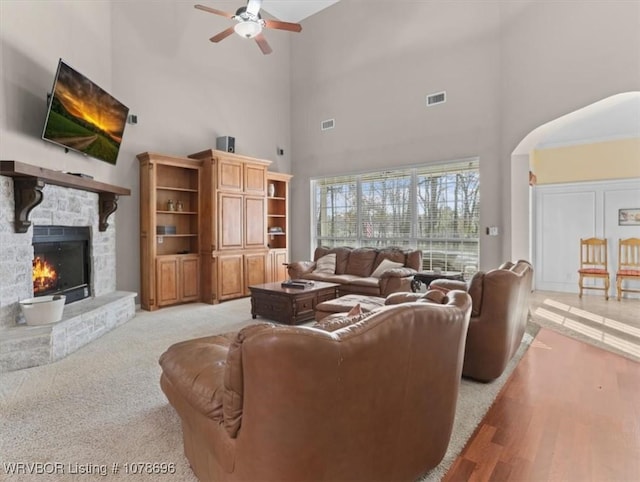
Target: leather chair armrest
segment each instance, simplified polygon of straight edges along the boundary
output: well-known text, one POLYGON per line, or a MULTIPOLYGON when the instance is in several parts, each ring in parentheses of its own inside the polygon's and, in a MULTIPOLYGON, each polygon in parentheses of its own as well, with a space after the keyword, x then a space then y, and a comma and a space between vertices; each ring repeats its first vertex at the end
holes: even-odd
POLYGON ((297 279, 301 278, 304 274, 312 272, 316 268, 316 263, 312 261, 298 261, 287 264, 287 268, 288 274, 291 279, 297 279))
POLYGON ((403 303, 420 301, 423 295, 422 293, 402 292, 398 292, 390 294, 386 297, 385 301, 385 305, 394 305, 403 303))
POLYGON ((412 268, 404 267, 399 268, 395 268, 384 271, 380 277, 381 279, 383 278, 394 277, 399 278, 408 277, 412 276, 418 272, 412 268))
POLYGON ((466 282, 457 280, 438 279, 431 282, 428 288, 430 290, 436 289, 441 291, 445 293, 452 290, 457 290, 468 291, 468 287, 466 282))
POLYGON ((225 362, 228 356, 229 348, 236 334, 230 334, 205 337, 179 342, 168 348, 161 356, 159 360, 165 380, 165 384, 189 402, 193 408, 205 416, 215 421, 223 421, 223 400, 225 371, 226 367, 225 362))

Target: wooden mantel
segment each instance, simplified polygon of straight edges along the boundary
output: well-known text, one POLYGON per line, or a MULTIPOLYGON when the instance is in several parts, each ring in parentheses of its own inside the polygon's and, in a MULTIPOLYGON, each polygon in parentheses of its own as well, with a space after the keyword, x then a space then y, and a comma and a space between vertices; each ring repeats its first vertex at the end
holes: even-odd
POLYGON ((117 208, 118 195, 131 195, 130 189, 99 182, 92 179, 35 166, 16 161, 2 160, 0 164, 0 175, 13 178, 14 186, 15 214, 15 232, 26 233, 31 224, 29 217, 31 211, 42 202, 43 196, 42 190, 45 184, 50 184, 98 193, 99 197, 99 231, 105 231, 108 226, 107 219, 117 208))

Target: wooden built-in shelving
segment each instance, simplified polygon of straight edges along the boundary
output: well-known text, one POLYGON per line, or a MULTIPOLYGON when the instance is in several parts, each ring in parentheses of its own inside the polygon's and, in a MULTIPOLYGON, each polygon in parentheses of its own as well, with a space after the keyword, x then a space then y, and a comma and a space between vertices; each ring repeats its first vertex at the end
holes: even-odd
POLYGON ((286 266, 289 255, 289 240, 288 233, 289 229, 288 208, 289 183, 292 176, 288 174, 282 173, 268 172, 267 175, 268 190, 273 189, 273 195, 267 197, 267 235, 269 251, 268 274, 268 280, 273 282, 286 280, 288 277, 286 266))
POLYGON ((201 209, 201 162, 191 159, 146 152, 137 156, 140 163, 141 265, 141 305, 143 309, 154 310, 163 306, 200 300, 200 247, 201 233, 200 229, 201 209), (166 229, 171 229, 171 234, 166 233, 166 229))

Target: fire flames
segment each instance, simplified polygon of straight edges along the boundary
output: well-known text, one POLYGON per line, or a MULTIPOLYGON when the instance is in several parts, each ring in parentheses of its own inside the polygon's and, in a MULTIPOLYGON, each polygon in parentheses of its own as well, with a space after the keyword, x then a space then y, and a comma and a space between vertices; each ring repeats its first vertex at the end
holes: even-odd
POLYGON ((57 280, 57 274, 55 270, 47 261, 40 258, 41 257, 36 257, 33 262, 33 270, 32 274, 34 294, 40 292, 45 291, 54 287, 55 287, 57 280))

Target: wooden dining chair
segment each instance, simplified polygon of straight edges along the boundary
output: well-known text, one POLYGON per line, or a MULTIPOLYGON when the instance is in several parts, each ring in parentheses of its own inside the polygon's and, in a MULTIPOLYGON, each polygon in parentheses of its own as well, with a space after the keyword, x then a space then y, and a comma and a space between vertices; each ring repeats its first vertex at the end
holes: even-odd
POLYGON ((626 239, 619 239, 618 248, 618 268, 616 274, 616 280, 617 300, 620 301, 623 292, 633 292, 640 293, 640 289, 630 289, 632 288, 623 289, 622 284, 624 279, 631 280, 635 280, 640 281, 640 238, 628 238, 626 239))
POLYGON ((609 299, 610 276, 609 275, 607 260, 607 242, 606 238, 601 238, 591 237, 593 238, 580 239, 580 267, 578 271, 579 275, 579 297, 582 298, 583 290, 588 289, 601 290, 605 292, 605 300, 609 299), (598 286, 584 286, 584 282, 585 278, 591 278, 602 279, 604 282, 604 287, 598 286))

